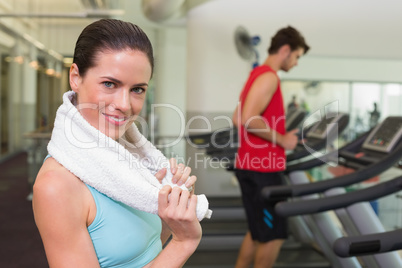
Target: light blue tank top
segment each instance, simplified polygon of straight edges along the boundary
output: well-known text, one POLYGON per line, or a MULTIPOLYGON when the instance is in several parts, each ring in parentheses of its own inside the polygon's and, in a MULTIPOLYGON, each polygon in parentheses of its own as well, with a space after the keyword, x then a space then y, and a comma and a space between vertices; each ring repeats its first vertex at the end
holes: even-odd
MULTIPOLYGON (((143 267, 155 258, 159 254, 162 249, 162 244, 160 238, 162 226, 159 216, 134 209, 120 202, 114 200, 99 192, 90 186, 86 185, 90 191, 94 199, 96 206, 96 215, 94 220, 88 228, 88 231, 92 240, 99 263, 101 268, 130 268, 143 267)), ((45 160, 52 156, 48 155, 45 160)))
POLYGON ((99 263, 102 268, 106 267, 110 268, 143 267, 151 261, 159 254, 162 249, 162 245, 160 237, 162 227, 160 218, 156 215, 134 209, 122 203, 116 201, 99 192, 95 189, 87 185, 88 188, 91 192, 96 204, 96 215, 94 220, 88 228, 96 253, 99 263))

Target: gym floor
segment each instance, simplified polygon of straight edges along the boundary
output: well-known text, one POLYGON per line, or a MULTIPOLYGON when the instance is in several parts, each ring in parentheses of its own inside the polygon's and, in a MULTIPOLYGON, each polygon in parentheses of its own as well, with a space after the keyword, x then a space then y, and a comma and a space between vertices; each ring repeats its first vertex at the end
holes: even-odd
POLYGON ((28 179, 27 154, 22 153, 0 164, 0 267, 15 268, 43 268, 48 266, 42 242, 34 221, 31 202, 27 200, 30 190, 28 184, 28 179))

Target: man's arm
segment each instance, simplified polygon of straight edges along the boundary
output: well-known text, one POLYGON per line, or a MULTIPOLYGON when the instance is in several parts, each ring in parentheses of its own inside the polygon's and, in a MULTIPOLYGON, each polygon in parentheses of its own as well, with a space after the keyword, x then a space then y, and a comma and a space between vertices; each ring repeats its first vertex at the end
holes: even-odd
MULTIPOLYGON (((297 143, 297 138, 295 134, 297 130, 289 132, 284 135, 282 135, 271 129, 264 120, 261 115, 269 104, 278 86, 279 81, 276 75, 270 72, 263 74, 255 80, 246 98, 242 109, 239 112, 240 106, 236 108, 233 118, 240 118, 242 126, 246 128, 248 132, 267 140, 277 144, 286 149, 293 149, 297 143), (240 113, 240 116, 236 115, 240 113)), ((234 122, 236 126, 239 122, 234 122)))
POLYGON ((240 107, 239 109, 239 105, 237 105, 234 112, 232 116, 232 121, 235 127, 237 128, 239 125, 238 126, 239 111, 240 107))

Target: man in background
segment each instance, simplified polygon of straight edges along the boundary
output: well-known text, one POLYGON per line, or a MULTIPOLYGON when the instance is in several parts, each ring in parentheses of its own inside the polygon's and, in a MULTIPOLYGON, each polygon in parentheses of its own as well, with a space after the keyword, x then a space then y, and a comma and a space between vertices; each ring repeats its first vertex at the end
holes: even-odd
POLYGON ((278 70, 288 71, 297 65, 299 58, 310 50, 304 38, 295 28, 289 26, 278 31, 272 38, 267 57, 263 64, 253 69, 241 93, 239 103, 233 115, 233 122, 238 127, 240 144, 236 158, 236 176, 241 187, 243 203, 246 212, 249 228, 242 243, 235 268, 248 267, 254 262, 254 267, 272 267, 278 256, 281 247, 287 236, 287 223, 286 219, 276 215, 274 208, 276 201, 265 201, 260 197, 261 189, 266 186, 279 185, 283 183, 283 177, 282 173, 286 167, 286 159, 285 150, 291 150, 296 147, 298 139, 296 135, 297 130, 286 132, 285 125, 285 112, 279 78, 277 74, 278 70))

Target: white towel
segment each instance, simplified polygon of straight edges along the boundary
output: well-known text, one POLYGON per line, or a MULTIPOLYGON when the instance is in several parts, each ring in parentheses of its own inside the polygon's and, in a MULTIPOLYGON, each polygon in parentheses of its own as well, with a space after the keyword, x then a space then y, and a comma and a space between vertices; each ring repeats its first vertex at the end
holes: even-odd
MULTIPOLYGON (((117 142, 102 133, 87 122, 72 103, 75 93, 70 91, 63 94, 63 104, 58 108, 50 142, 48 146, 48 152, 52 157, 85 183, 112 198, 136 209, 154 214, 158 214, 158 192, 166 184, 174 186, 171 181, 171 174, 168 159, 140 133, 135 124, 127 130, 123 137, 117 142), (161 184, 154 175, 158 171, 164 167, 167 168, 167 174, 161 184)), ((211 217, 212 211, 208 209, 208 201, 205 195, 197 195, 197 216, 198 220, 211 217)), ((188 189, 183 184, 181 189, 188 189)))

